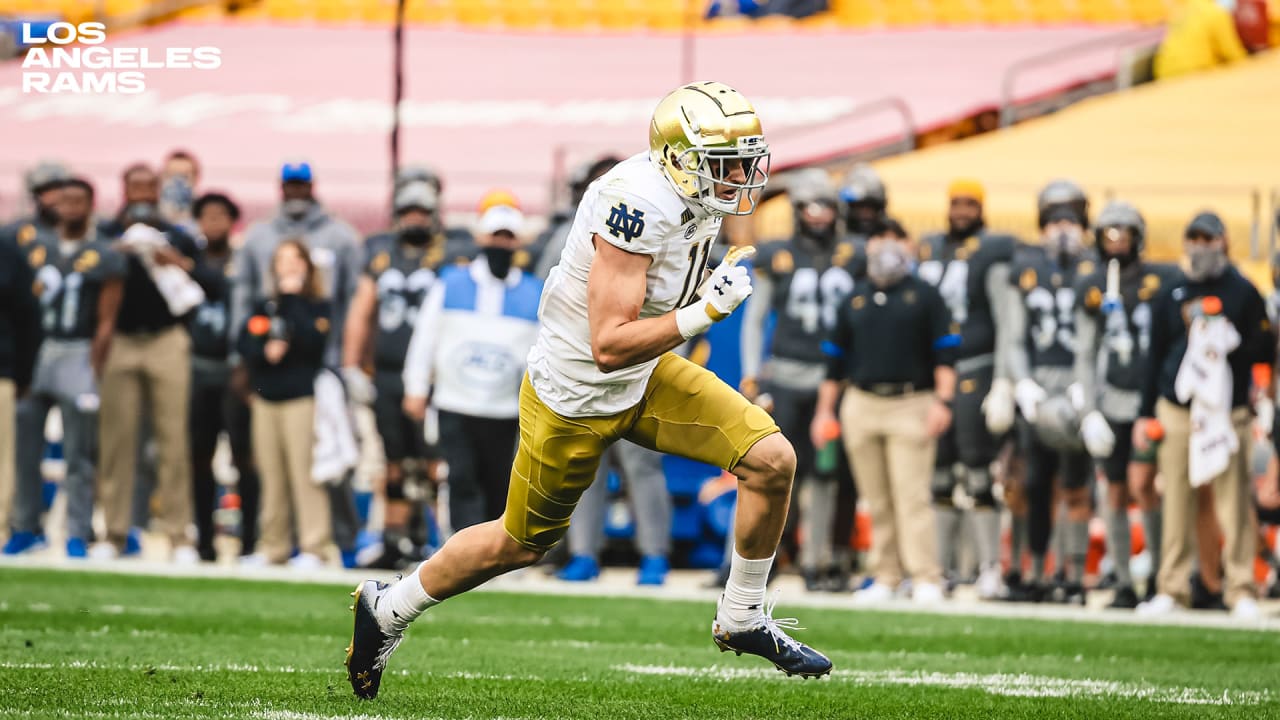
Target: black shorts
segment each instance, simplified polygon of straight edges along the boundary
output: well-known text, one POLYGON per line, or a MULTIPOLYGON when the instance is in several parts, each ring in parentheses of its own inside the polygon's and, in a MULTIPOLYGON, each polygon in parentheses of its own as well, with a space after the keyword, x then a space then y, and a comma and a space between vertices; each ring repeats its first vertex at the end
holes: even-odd
POLYGON ((816 411, 817 401, 817 390, 795 390, 767 383, 764 390, 770 394, 773 400, 772 417, 786 439, 792 444, 797 457, 796 484, 813 477, 816 452, 810 437, 810 428, 816 411))
POLYGON ((380 370, 374 374, 376 397, 373 407, 377 430, 382 440, 386 459, 390 462, 398 462, 406 459, 429 457, 423 432, 423 425, 405 415, 402 409, 404 394, 402 379, 400 373, 380 370))
POLYGON ((1046 445, 1039 440, 1032 425, 1019 416, 1017 423, 1027 462, 1027 487, 1052 487, 1055 480, 1063 490, 1073 490, 1087 487, 1092 479, 1094 466, 1089 455, 1083 451, 1076 452, 1059 450, 1046 445))
POLYGON ((1132 457, 1132 435, 1134 422, 1120 423, 1108 420, 1109 425, 1115 437, 1115 442, 1112 454, 1099 462, 1107 481, 1113 484, 1127 484, 1127 469, 1132 457))
POLYGON ((992 364, 957 376, 957 386, 953 409, 953 420, 947 432, 939 439, 936 456, 936 467, 948 468, 958 461, 968 468, 985 468, 997 457, 1001 443, 987 429, 985 417, 982 411, 982 404, 992 387, 994 370, 992 364))

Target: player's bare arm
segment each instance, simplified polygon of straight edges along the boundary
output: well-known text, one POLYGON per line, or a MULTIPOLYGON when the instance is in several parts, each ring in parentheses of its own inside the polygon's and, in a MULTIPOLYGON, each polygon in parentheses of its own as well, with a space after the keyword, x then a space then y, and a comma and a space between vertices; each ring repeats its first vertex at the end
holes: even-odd
POLYGON ((590 272, 588 286, 588 317, 590 325, 592 353, 598 369, 606 373, 648 361, 678 346, 684 341, 677 324, 674 311, 658 317, 638 319, 646 291, 646 273, 653 259, 648 256, 627 252, 594 236, 596 253, 590 272))
POLYGON ((366 276, 361 276, 348 310, 343 341, 342 363, 344 367, 359 367, 368 350, 370 332, 377 307, 377 291, 374 281, 366 276))

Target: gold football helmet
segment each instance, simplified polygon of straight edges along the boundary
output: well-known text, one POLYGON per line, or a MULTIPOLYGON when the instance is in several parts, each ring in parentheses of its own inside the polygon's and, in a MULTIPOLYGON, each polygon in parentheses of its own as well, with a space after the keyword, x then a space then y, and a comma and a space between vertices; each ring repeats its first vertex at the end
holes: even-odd
POLYGON ((693 82, 675 90, 661 100, 654 112, 650 132, 650 160, 665 175, 676 192, 713 213, 736 215, 747 215, 753 212, 768 178, 770 153, 757 115, 752 105, 734 89, 721 82, 693 82))

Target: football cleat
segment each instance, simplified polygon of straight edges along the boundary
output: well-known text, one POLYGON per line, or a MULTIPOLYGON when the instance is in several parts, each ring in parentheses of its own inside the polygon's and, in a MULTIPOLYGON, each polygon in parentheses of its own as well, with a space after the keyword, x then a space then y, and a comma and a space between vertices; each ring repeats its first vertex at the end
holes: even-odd
POLYGON ((1113 600, 1108 606, 1109 608, 1122 609, 1131 609, 1136 608, 1139 603, 1139 598, 1131 585, 1119 585, 1115 591, 1113 600))
POLYGON ((27 531, 17 531, 12 534, 1 552, 5 555, 19 555, 37 552, 47 547, 47 542, 44 535, 27 531))
POLYGON ((367 579, 351 594, 355 601, 352 607, 354 614, 354 626, 351 642, 346 651, 346 664, 349 680, 356 696, 362 699, 372 699, 377 696, 380 686, 380 681, 388 659, 403 639, 403 634, 385 631, 378 622, 375 612, 378 603, 389 591, 392 585, 367 579))
POLYGON ((772 618, 772 612, 777 599, 767 603, 761 625, 745 631, 733 632, 721 627, 717 618, 712 627, 713 640, 722 652, 733 651, 739 656, 745 653, 760 656, 772 662, 778 670, 790 676, 799 675, 805 678, 818 677, 829 674, 832 669, 832 662, 826 656, 790 637, 783 628, 795 630, 802 629, 795 618, 772 618))

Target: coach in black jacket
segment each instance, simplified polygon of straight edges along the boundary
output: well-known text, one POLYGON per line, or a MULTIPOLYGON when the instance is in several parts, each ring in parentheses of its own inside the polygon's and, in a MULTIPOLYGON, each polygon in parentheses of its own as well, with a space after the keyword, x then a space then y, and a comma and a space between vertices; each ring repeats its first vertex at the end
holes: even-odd
POLYGON ((1226 355, 1232 378, 1231 417, 1239 445, 1226 470, 1209 482, 1224 539, 1225 599, 1235 615, 1247 620, 1258 616, 1253 570, 1257 536, 1249 476, 1252 367, 1258 364, 1272 365, 1275 355, 1275 341, 1260 293, 1229 261, 1225 225, 1214 213, 1197 214, 1185 231, 1183 268, 1185 281, 1167 286, 1154 301, 1148 363, 1139 418, 1134 427, 1134 450, 1143 451, 1150 445, 1148 427, 1155 418, 1163 428, 1164 439, 1159 448, 1157 462, 1165 484, 1161 554, 1156 597, 1138 607, 1139 614, 1161 614, 1188 603, 1192 562, 1192 536, 1198 499, 1189 477, 1189 460, 1195 438, 1188 405, 1178 399, 1174 384, 1187 352, 1191 319, 1199 314, 1224 316, 1239 334, 1240 344, 1226 355))
POLYGON ((0 528, 8 528, 11 504, 14 496, 16 398, 30 383, 35 354, 39 341, 39 324, 38 303, 33 293, 34 273, 26 258, 13 239, 0 237, 0 528))

